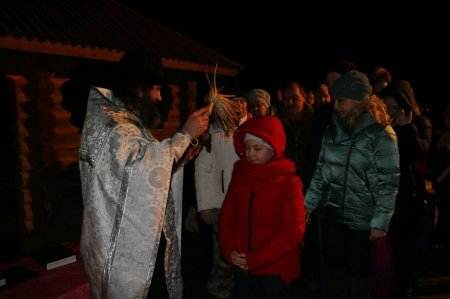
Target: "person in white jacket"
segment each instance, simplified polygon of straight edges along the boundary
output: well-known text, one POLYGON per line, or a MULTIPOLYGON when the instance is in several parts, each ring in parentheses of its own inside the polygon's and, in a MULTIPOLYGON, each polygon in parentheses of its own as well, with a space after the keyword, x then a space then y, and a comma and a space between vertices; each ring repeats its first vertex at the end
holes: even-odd
POLYGON ((221 207, 229 185, 234 164, 239 158, 235 151, 233 143, 233 132, 237 127, 251 117, 247 110, 247 104, 244 92, 236 92, 231 99, 239 102, 239 111, 237 111, 239 122, 233 129, 226 131, 221 126, 216 123, 211 123, 209 129, 211 147, 207 146, 203 147, 199 155, 195 161, 195 181, 197 204, 197 208, 203 221, 212 227, 213 235, 213 258, 212 267, 208 281, 208 292, 216 298, 232 298, 234 291, 234 282, 232 273, 227 271, 227 265, 224 260, 221 253, 219 241, 219 216, 221 207))

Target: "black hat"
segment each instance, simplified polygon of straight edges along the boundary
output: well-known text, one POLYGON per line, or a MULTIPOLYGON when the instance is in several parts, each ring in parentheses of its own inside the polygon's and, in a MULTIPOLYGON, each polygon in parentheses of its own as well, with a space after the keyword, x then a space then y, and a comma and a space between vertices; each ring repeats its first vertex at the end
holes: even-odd
POLYGON ((125 53, 120 60, 119 65, 119 75, 121 80, 128 83, 135 83, 153 85, 163 85, 163 67, 160 56, 155 51, 144 48, 135 48, 127 51, 125 53))

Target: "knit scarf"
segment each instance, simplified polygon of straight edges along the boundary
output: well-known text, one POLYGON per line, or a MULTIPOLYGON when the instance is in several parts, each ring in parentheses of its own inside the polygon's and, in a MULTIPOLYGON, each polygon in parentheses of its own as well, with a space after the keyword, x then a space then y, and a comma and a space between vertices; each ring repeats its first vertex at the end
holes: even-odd
POLYGON ((249 163, 247 160, 241 160, 237 161, 234 167, 232 179, 230 186, 235 192, 249 192, 258 193, 283 180, 286 175, 295 174, 295 164, 291 161, 283 157, 283 158, 272 160, 267 163, 258 165, 249 163))

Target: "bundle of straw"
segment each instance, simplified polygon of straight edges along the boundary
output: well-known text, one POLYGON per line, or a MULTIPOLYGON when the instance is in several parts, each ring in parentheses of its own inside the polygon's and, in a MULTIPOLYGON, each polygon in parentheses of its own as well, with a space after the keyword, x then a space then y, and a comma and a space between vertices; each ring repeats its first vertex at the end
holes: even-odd
POLYGON ((210 106, 210 118, 212 122, 218 125, 226 132, 230 132, 234 130, 237 126, 239 122, 239 112, 240 106, 239 102, 232 99, 236 95, 228 95, 219 93, 222 88, 218 89, 216 83, 216 78, 217 64, 216 66, 212 84, 210 81, 208 75, 206 75, 208 83, 210 87, 209 91, 205 98, 205 104, 210 106))

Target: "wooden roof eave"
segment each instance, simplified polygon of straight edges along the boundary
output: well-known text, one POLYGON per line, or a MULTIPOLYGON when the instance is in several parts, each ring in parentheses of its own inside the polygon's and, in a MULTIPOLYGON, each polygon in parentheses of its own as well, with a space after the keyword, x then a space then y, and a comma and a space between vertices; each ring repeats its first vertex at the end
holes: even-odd
MULTIPOLYGON (((85 47, 78 45, 63 44, 59 42, 53 43, 46 41, 40 41, 36 39, 29 40, 25 38, 17 38, 10 36, 0 36, 0 48, 4 49, 43 54, 57 55, 62 56, 97 60, 115 62, 119 61, 124 52, 122 51, 85 47)), ((181 60, 171 58, 163 57, 162 62, 165 67, 180 70, 208 73, 213 73, 216 66, 181 60)), ((234 68, 220 67, 217 68, 217 74, 221 75, 234 76, 238 74, 239 70, 234 68)))
MULTIPOLYGON (((184 70, 197 72, 208 73, 214 73, 216 66, 197 63, 186 61, 177 60, 164 57, 162 60, 163 65, 167 68, 171 68, 179 70, 184 70)), ((220 67, 220 65, 217 69, 216 73, 219 75, 235 76, 240 72, 236 69, 232 68, 220 67)))

